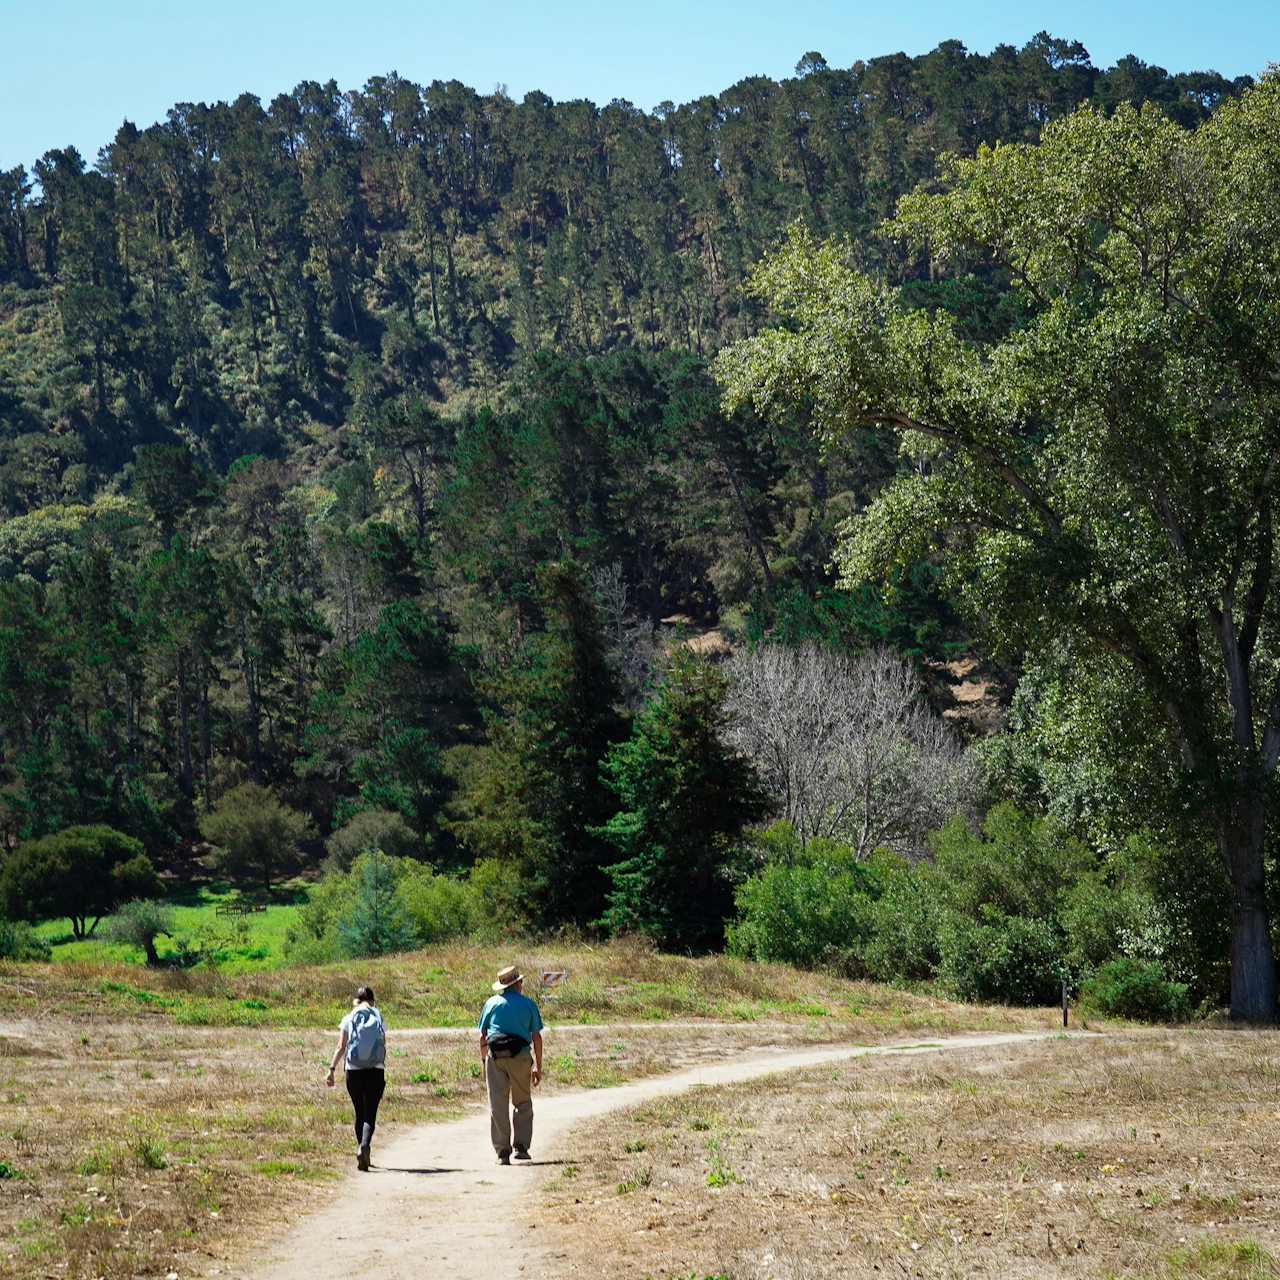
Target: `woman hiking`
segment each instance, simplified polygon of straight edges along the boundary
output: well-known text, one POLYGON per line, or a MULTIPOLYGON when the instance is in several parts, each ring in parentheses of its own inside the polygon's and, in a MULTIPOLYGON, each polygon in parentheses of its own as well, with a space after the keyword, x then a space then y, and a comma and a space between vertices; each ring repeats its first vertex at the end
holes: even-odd
POLYGON ((378 1106, 385 1089, 386 1026, 374 1002, 373 988, 362 986, 357 990, 352 1009, 340 1022, 339 1041, 326 1077, 326 1085, 333 1088, 336 1067, 339 1060, 344 1060, 346 1087, 354 1108, 354 1127, 358 1145, 357 1166, 360 1171, 369 1171, 371 1146, 378 1106))

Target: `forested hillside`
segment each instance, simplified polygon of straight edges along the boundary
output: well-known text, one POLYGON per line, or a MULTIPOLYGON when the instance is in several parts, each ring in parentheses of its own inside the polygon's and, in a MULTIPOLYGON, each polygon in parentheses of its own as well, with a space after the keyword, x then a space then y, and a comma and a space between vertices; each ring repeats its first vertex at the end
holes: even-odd
MULTIPOLYGON (((822 447, 803 404, 785 413, 724 412, 706 363, 728 343, 759 332, 772 315, 743 285, 796 219, 818 235, 849 234, 862 261, 917 307, 948 309, 974 337, 1005 334, 1025 322, 1006 270, 949 270, 875 230, 906 192, 934 187, 939 154, 1037 138, 1043 125, 1081 104, 1151 103, 1189 130, 1249 84, 1206 73, 1172 75, 1132 58, 1101 71, 1079 45, 1041 35, 1024 47, 971 55, 958 42, 836 69, 811 52, 782 83, 759 76, 681 106, 596 105, 378 77, 359 91, 308 82, 269 103, 177 104, 162 124, 123 127, 91 168, 71 146, 0 176, 0 714, 4 832, 11 843, 101 822, 139 838, 152 854, 223 831, 208 812, 254 783, 307 816, 273 831, 321 837, 364 812, 398 815, 414 853, 446 867, 506 867, 486 890, 540 925, 630 923, 679 944, 716 945, 731 906, 723 862, 745 827, 789 808, 727 745, 725 677, 695 662, 655 663, 657 629, 720 627, 732 642, 820 640, 846 654, 881 645, 934 665, 966 649, 975 626, 924 558, 900 572, 890 589, 834 590, 837 530, 906 465, 890 432, 867 428, 822 447), (690 879, 654 890, 652 850, 680 848, 690 879), (714 907, 688 919, 689 883, 714 907)), ((961 810, 953 748, 935 741, 927 813, 961 810)), ((919 850, 926 832, 886 817, 885 835, 919 850)))

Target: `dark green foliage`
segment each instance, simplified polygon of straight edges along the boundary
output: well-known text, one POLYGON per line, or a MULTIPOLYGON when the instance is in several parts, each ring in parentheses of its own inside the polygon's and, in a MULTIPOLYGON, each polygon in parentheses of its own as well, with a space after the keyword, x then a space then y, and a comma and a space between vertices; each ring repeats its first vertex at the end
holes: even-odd
POLYGON ((326 867, 347 872, 359 854, 377 849, 394 858, 407 856, 421 858, 426 850, 421 839, 408 825, 401 813, 382 809, 360 810, 329 837, 325 844, 328 857, 326 867))
POLYGON ((200 832, 215 846, 208 862, 219 873, 238 879, 260 880, 265 890, 296 869, 299 862, 298 843, 315 833, 307 816, 281 802, 271 790, 251 782, 234 788, 221 797, 211 812, 200 819, 200 832))
POLYGON ((499 708, 489 713, 490 744, 468 800, 473 816, 456 826, 463 839, 477 852, 514 861, 519 866, 525 909, 539 926, 573 921, 585 926, 603 913, 608 880, 601 866, 612 859, 601 830, 617 806, 601 775, 601 765, 611 746, 625 734, 625 721, 615 707, 622 700, 617 673, 607 660, 599 615, 582 568, 571 563, 545 565, 539 572, 540 605, 547 627, 525 641, 525 667, 492 679, 489 689, 499 708))
POLYGON ((1188 996, 1186 984, 1168 981, 1159 964, 1122 956, 1099 967, 1083 987, 1082 997, 1086 1005, 1106 1015, 1142 1021, 1173 1021, 1186 1011, 1188 996))
POLYGON ((1068 975, 1063 961, 1064 939, 1054 920, 1005 915, 987 908, 978 920, 955 911, 949 913, 940 930, 938 945, 940 959, 937 972, 940 982, 959 999, 967 1001, 1000 1002, 1024 1005, 1049 1005, 1059 999, 1061 981, 1068 975))
POLYGON ((904 654, 944 662, 953 658, 970 644, 970 636, 955 605, 942 590, 940 571, 925 562, 918 562, 886 588, 870 583, 852 591, 823 586, 807 592, 799 582, 780 584, 769 600, 755 598, 748 630, 753 640, 766 639, 794 646, 816 639, 833 648, 858 652, 885 644, 904 654))
POLYGON ((637 715, 629 738, 612 749, 605 770, 620 807, 601 832, 621 857, 607 868, 613 885, 603 922, 616 932, 636 930, 670 948, 704 951, 720 948, 733 905, 734 875, 742 858, 741 844, 745 828, 760 821, 770 810, 751 763, 722 741, 726 679, 716 670, 678 649, 655 699, 637 715))
POLYGON ((106 826, 73 827, 22 844, 6 856, 0 876, 0 899, 9 920, 44 920, 64 916, 70 920, 75 938, 92 935, 100 918, 121 901, 140 893, 157 892, 160 884, 140 842, 106 826))

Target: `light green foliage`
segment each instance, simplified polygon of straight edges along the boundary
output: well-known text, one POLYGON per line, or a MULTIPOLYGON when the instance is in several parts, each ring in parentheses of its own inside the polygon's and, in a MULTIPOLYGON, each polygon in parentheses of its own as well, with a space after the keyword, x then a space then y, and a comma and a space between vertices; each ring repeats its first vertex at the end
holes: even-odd
POLYGON ((143 949, 149 966, 160 963, 156 949, 156 940, 159 935, 173 936, 174 928, 173 912, 166 904, 155 900, 135 899, 122 905, 108 921, 103 935, 107 941, 143 949))
POLYGON ((875 580, 945 544, 947 570, 998 645, 1039 655, 1064 634, 1087 656, 1121 664, 1161 728, 1168 785, 1193 788, 1204 824, 1218 844, 1236 897, 1231 1009, 1242 1017, 1271 1018, 1276 992, 1266 904, 1263 844, 1268 778, 1280 757, 1280 720, 1268 709, 1277 676, 1271 524, 1274 460, 1280 450, 1280 389, 1271 376, 1280 322, 1280 80, 1272 75, 1188 133, 1151 108, 1080 112, 1045 127, 1040 144, 1002 147, 946 162, 942 193, 906 196, 885 232, 960 270, 975 263, 1004 274, 1025 302, 1024 322, 975 341, 946 314, 908 307, 892 289, 855 269, 847 245, 818 243, 800 229, 759 270, 753 286, 787 323, 723 352, 717 366, 730 408, 747 403, 772 413, 808 404, 828 439, 868 425, 892 427, 912 465, 846 526, 840 560, 847 583, 875 580))
POLYGON ((740 886, 735 898, 739 919, 727 929, 726 947, 733 954, 811 967, 822 966, 857 975, 863 971, 862 955, 875 930, 873 906, 884 890, 877 866, 858 861, 848 847, 824 838, 810 839, 803 848, 791 825, 781 821, 768 830, 757 845, 771 857, 770 863, 740 886))
POLYGON ((406 858, 393 858, 377 849, 360 854, 348 872, 331 871, 310 893, 309 901, 298 909, 296 924, 288 931, 287 951, 292 958, 315 961, 340 957, 378 955, 463 938, 477 929, 484 921, 483 900, 468 880, 434 872, 431 867, 406 858))
POLYGON ((738 919, 728 928, 729 947, 738 954, 814 967, 887 982, 934 980, 958 999, 1033 1004, 1056 1003, 1064 977, 1074 986, 1115 956, 1136 955, 1162 975, 1197 961, 1165 926, 1153 893, 1163 852, 1138 836, 1110 859, 1102 860, 1054 820, 1022 813, 1007 801, 993 807, 978 833, 957 818, 931 837, 932 858, 912 865, 884 852, 860 863, 849 849, 828 841, 810 841, 804 850, 786 824, 778 824, 757 843, 770 861, 737 890, 738 919))
POLYGON ((18 921, 0 920, 0 958, 7 960, 32 960, 45 961, 51 959, 51 947, 27 922, 18 921))
POLYGON ((474 870, 469 880, 434 872, 429 866, 400 862, 398 884, 401 899, 416 936, 422 945, 432 945, 465 936, 473 932, 485 917, 482 897, 477 891, 474 870))
POLYGON ((247 782, 221 796, 211 813, 200 817, 201 833, 216 846, 209 863, 218 871, 236 878, 259 879, 267 889, 299 865, 298 842, 312 834, 314 829, 309 818, 279 801, 269 788, 247 782))

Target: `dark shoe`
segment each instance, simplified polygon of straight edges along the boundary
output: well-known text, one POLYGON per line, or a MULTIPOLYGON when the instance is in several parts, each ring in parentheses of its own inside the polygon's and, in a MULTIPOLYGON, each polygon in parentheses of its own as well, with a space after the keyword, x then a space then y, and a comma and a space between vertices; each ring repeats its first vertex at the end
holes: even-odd
POLYGON ((514 1146, 514 1159, 521 1161, 529 1161, 531 1158, 527 1148, 521 1145, 514 1146))
POLYGON ((370 1165, 370 1147, 367 1143, 361 1145, 358 1151, 357 1162, 357 1166, 360 1171, 369 1171, 370 1165))
POLYGON ((500 1165, 510 1165, 511 1159, 511 1153, 509 1150, 505 1150, 498 1153, 497 1158, 497 1163, 500 1165))

